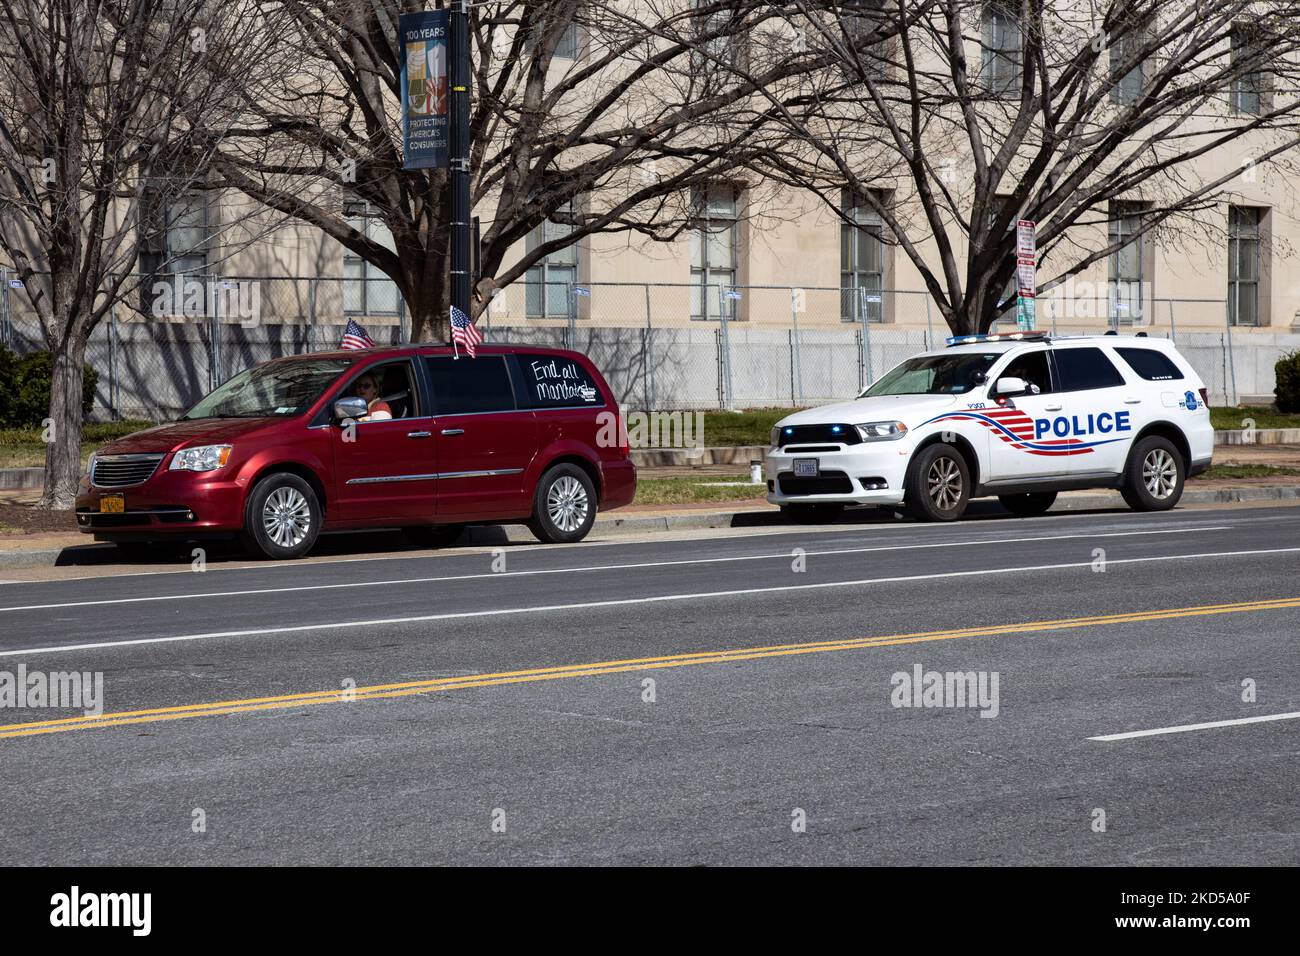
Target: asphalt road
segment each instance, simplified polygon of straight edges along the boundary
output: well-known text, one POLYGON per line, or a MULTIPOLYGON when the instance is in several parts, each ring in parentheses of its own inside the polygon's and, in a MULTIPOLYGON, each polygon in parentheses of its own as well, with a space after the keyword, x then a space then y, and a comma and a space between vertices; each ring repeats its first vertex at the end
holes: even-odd
POLYGON ((87 719, 76 709, 0 708, 0 833, 9 863, 432 863, 1293 864, 1300 862, 1300 719, 1300 688, 1300 508, 1214 508, 1147 516, 1121 512, 923 525, 901 522, 683 534, 562 547, 518 545, 375 557, 337 552, 328 561, 255 565, 214 559, 205 571, 86 568, 77 576, 0 584, 0 672, 103 672, 103 716, 87 719), (933 706, 903 683, 918 671, 982 677, 984 698, 933 706), (1188 724, 1252 720, 1188 731, 1188 724))

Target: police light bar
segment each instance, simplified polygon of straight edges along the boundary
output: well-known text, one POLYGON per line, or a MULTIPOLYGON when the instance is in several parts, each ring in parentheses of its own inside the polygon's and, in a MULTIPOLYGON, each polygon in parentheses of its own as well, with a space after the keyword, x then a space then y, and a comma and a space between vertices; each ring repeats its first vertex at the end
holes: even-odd
POLYGON ((1048 333, 1039 331, 1021 331, 1017 332, 967 335, 951 337, 946 340, 946 345, 950 347, 960 345, 1007 341, 1045 342, 1050 341, 1048 333))

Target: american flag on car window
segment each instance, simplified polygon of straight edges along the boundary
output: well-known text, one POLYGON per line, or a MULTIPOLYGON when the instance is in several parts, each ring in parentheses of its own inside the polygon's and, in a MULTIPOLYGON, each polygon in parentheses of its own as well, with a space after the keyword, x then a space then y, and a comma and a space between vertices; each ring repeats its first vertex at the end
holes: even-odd
POLYGON ((453 305, 451 309, 451 334, 453 345, 463 347, 471 358, 476 357, 477 346, 483 341, 482 336, 468 315, 453 305))
POLYGON ((345 350, 352 349, 362 349, 374 347, 375 343, 364 328, 354 320, 349 319, 340 343, 340 348, 345 350))

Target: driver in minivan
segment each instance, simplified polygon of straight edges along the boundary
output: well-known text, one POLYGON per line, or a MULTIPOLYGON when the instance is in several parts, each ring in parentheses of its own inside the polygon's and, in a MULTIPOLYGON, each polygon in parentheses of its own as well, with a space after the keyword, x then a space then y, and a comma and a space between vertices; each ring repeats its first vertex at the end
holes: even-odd
POLYGON ((360 422, 367 422, 393 419, 392 409, 385 400, 381 397, 376 379, 371 373, 365 373, 358 378, 354 384, 352 390, 353 396, 361 398, 367 402, 368 414, 356 420, 360 422))

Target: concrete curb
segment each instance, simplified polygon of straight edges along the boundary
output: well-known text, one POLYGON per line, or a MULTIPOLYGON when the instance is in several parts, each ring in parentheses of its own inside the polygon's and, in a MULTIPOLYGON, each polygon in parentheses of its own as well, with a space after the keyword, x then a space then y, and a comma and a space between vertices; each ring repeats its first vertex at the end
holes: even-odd
MULTIPOLYGON (((708 511, 598 517, 592 531, 592 536, 634 534, 728 528, 794 527, 784 520, 776 508, 765 506, 726 511, 708 511)), ((84 565, 110 562, 116 550, 110 543, 89 543, 65 548, 0 551, 0 569, 84 565)), ((1300 484, 1248 486, 1213 489, 1188 489, 1180 500, 1185 504, 1211 504, 1268 501, 1300 501, 1300 484)), ((1126 508, 1118 491, 1062 493, 1051 512, 1069 512, 1126 508)), ((479 546, 536 541, 524 525, 470 527, 459 543, 479 546)), ((839 523, 841 527, 852 522, 850 518, 839 523)))

